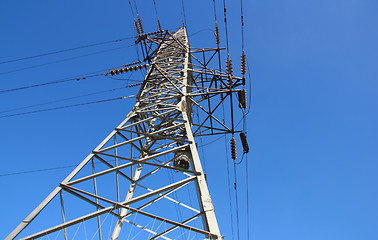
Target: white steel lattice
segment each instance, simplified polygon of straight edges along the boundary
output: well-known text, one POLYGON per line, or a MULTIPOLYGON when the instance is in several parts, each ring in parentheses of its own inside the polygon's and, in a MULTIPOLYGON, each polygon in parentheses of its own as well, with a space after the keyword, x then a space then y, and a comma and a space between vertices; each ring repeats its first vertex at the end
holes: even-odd
POLYGON ((6 239, 15 239, 32 221, 35 222, 51 204, 56 212, 47 216, 60 219, 60 223, 50 220, 51 225, 37 231, 38 226, 30 226, 33 232, 28 233, 21 239, 33 239, 51 235, 50 239, 81 239, 94 237, 100 239, 191 239, 195 236, 201 239, 223 239, 220 233, 205 177, 199 157, 194 137, 235 132, 216 116, 219 106, 227 97, 231 99, 232 107, 232 92, 242 91, 235 89, 243 79, 209 68, 208 64, 221 49, 190 49, 185 27, 172 34, 168 31, 149 36, 141 36, 137 42, 143 44, 146 61, 150 60, 149 69, 138 94, 136 104, 123 122, 97 147, 76 168, 6 239), (201 119, 194 123, 192 116, 193 105, 202 111, 201 119), (201 61, 194 54, 211 53, 210 57, 201 61))

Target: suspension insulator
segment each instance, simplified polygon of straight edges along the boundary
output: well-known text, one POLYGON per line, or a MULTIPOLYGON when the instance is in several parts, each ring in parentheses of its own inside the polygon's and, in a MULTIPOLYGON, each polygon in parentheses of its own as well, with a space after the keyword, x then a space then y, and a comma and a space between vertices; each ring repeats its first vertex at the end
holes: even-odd
POLYGON ((245 89, 243 90, 238 92, 239 107, 242 109, 245 109, 247 106, 247 98, 246 91, 245 89))
POLYGON ((157 22, 159 31, 162 31, 161 25, 159 19, 157 19, 157 22))
POLYGON ((243 53, 241 56, 241 74, 244 75, 245 75, 246 71, 246 56, 244 52, 243 53))
POLYGON ((143 28, 141 19, 138 17, 139 29, 141 34, 144 34, 144 29, 143 28))
POLYGON ((232 74, 233 72, 232 61, 233 60, 230 59, 226 60, 226 70, 228 77, 227 82, 230 87, 233 83, 232 74))
POLYGON ((248 145, 246 136, 244 132, 241 132, 240 134, 240 138, 242 143, 243 151, 243 153, 248 153, 249 151, 249 147, 248 145))
POLYGON ((234 161, 237 157, 236 144, 236 140, 233 136, 231 139, 231 156, 233 160, 234 158, 234 161))
POLYGON ((138 35, 140 35, 140 31, 138 25, 138 23, 134 20, 135 27, 138 35))
POLYGON ((218 26, 215 26, 215 32, 216 44, 219 45, 220 43, 219 29, 218 26))
POLYGON ((233 82, 233 80, 230 74, 227 79, 227 84, 230 86, 232 86, 233 82))
MULTIPOLYGON (((128 64, 123 68, 117 69, 113 70, 113 69, 106 73, 103 74, 106 75, 106 76, 110 74, 113 76, 116 75, 121 74, 125 72, 125 73, 131 71, 135 71, 139 69, 140 71, 142 68, 146 68, 149 67, 149 64, 141 64, 128 67, 125 67, 130 65, 132 64, 128 64)), ((137 64, 138 62, 136 63, 131 63, 133 64, 137 64)))
POLYGON ((233 71, 233 66, 232 61, 233 60, 229 59, 227 60, 226 61, 226 70, 227 74, 232 75, 233 71))
POLYGON ((138 86, 143 84, 141 83, 135 83, 137 84, 133 84, 126 86, 128 88, 138 86))

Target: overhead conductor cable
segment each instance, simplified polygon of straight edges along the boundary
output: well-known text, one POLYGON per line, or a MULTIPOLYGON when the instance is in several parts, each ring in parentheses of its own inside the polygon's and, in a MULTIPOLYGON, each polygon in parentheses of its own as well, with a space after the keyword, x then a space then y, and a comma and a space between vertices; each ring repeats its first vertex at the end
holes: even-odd
POLYGON ((161 25, 159 19, 157 9, 155 0, 153 0, 154 7, 157 19, 157 23, 159 31, 162 31, 161 25))
MULTIPOLYGON (((248 162, 247 155, 248 157, 249 147, 247 142, 246 131, 246 115, 248 114, 249 110, 245 113, 246 109, 247 96, 245 88, 245 84, 246 64, 247 58, 245 53, 244 44, 244 25, 243 4, 243 0, 240 0, 241 11, 241 32, 242 44, 241 67, 241 73, 243 77, 243 93, 239 93, 239 102, 240 102, 242 106, 241 107, 243 111, 243 131, 244 132, 240 133, 240 138, 242 143, 243 149, 243 157, 245 153, 246 155, 245 165, 246 183, 246 190, 247 210, 246 208, 247 216, 247 240, 249 240, 250 233, 249 228, 250 228, 249 213, 249 196, 248 169, 248 162)), ((251 86, 251 82, 249 82, 249 86, 251 86)), ((250 71, 248 71, 248 74, 250 74, 250 71)))

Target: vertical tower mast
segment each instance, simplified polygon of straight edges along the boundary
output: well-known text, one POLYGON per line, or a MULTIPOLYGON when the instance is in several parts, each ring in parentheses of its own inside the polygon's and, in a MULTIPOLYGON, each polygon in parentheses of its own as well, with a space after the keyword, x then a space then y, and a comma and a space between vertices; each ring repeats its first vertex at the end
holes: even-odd
MULTIPOLYGON (((174 140, 176 145, 183 146, 183 142, 187 142, 187 146, 183 150, 184 157, 187 157, 192 166, 192 170, 196 172, 195 180, 200 209, 202 216, 204 229, 210 233, 209 237, 212 239, 218 238, 220 233, 209 193, 200 160, 198 154, 191 128, 192 124, 192 105, 188 99, 188 94, 191 93, 192 77, 188 70, 191 66, 188 40, 185 28, 182 28, 173 35, 168 35, 167 39, 159 48, 156 55, 152 61, 150 70, 147 75, 138 97, 137 103, 130 115, 139 119, 156 116, 154 114, 166 111, 174 106, 175 110, 173 113, 181 121, 168 120, 170 115, 165 115, 166 119, 162 121, 158 121, 153 117, 149 122, 148 131, 139 134, 147 134, 164 124, 166 129, 171 128, 176 132, 170 139, 174 140), (179 124, 182 127, 176 128, 179 124)), ((133 181, 130 185, 125 201, 131 200, 133 196, 136 185, 143 168, 143 164, 139 163, 134 175, 133 181)), ((112 237, 113 240, 117 240, 124 220, 122 217, 118 219, 112 237)), ((150 148, 154 142, 167 138, 162 139, 147 137, 144 148, 150 148)), ((120 216, 126 216, 128 209, 122 208, 120 216)), ((142 152, 141 156, 147 156, 149 152, 142 152)))

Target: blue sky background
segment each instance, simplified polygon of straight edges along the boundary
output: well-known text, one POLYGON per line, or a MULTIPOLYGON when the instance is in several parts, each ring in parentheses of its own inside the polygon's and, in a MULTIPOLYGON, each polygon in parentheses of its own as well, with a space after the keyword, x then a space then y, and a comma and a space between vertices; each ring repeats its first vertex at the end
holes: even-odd
MULTIPOLYGON (((247 130, 251 151, 248 156, 250 223, 250 239, 268 240, 272 239, 331 239, 378 239, 378 190, 377 186, 378 158, 377 96, 378 82, 378 2, 373 0, 327 0, 310 1, 288 0, 245 1, 244 5, 245 23, 245 44, 252 80, 252 109, 248 117, 247 130)), ((0 212, 0 240, 6 237, 50 192, 74 168, 6 176, 5 174, 78 164, 125 116, 134 104, 134 99, 5 118, 0 118, 0 212)), ((134 29, 128 1, 45 1, 8 1, 0 1, 0 62, 13 59, 110 40, 134 36, 134 29)), ((57 80, 127 64, 137 59, 134 47, 117 48, 132 44, 132 39, 121 42, 20 62, 0 64, 0 91, 13 88, 57 80), (60 62, 18 71, 13 70, 54 62, 60 62), (92 55, 71 60, 63 60, 88 54, 92 55)), ((117 81, 102 77, 0 94, 0 116, 13 112, 2 112, 10 109, 124 86, 133 82, 117 81)), ((222 234, 232 240, 228 194, 225 155, 217 150, 224 147, 224 140, 206 146, 200 154, 206 166, 208 182, 222 234)), ((213 1, 184 1, 190 44, 194 47, 215 47, 213 33, 207 29, 214 29, 213 1)), ((239 1, 226 1, 229 29, 230 52, 237 74, 241 50, 239 1)), ((158 13, 164 29, 175 29, 182 25, 181 1, 156 0, 158 13)), ((240 226, 241 239, 246 239, 247 230, 245 168, 244 164, 238 166, 240 226)), ((155 15, 151 0, 136 1, 146 32, 156 30, 155 15)), ((47 108, 134 94, 138 90, 134 88, 43 106, 47 108)), ((216 0, 217 12, 222 38, 221 43, 225 47, 222 1, 216 0)), ((143 76, 138 73, 132 77, 140 80, 143 76)), ((235 204, 231 203, 235 220, 235 204)), ((203 139, 204 144, 212 139, 203 139)), ((18 111, 37 110, 33 108, 18 111)))

